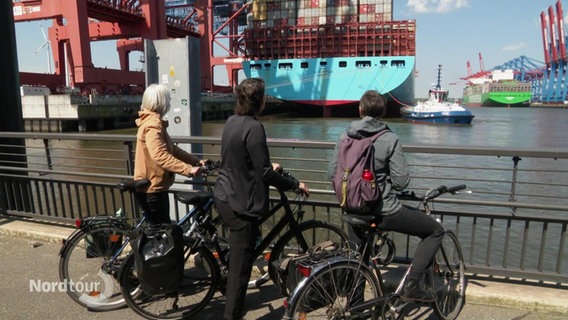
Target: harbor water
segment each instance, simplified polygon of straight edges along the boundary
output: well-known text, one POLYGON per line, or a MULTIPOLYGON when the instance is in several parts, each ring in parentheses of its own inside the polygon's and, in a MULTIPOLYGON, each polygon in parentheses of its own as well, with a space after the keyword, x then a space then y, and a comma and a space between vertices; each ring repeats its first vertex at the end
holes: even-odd
MULTIPOLYGON (((568 110, 548 108, 480 108, 468 108, 475 116, 471 125, 459 126, 423 124, 414 124, 399 118, 388 118, 384 120, 399 137, 402 144, 435 144, 457 146, 474 146, 531 149, 538 148, 562 148, 568 149, 568 110)), ((336 141, 341 134, 354 118, 296 118, 272 116, 264 116, 261 120, 264 125, 269 138, 278 138, 308 140, 336 141)), ((206 121, 203 127, 203 136, 221 136, 224 121, 206 121)))

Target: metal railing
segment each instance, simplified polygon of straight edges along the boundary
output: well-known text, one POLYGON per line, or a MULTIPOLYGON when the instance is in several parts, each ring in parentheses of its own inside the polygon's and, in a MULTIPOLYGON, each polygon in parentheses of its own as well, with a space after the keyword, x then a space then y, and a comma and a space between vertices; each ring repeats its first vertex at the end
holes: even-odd
MULTIPOLYGON (((455 231, 461 242, 469 273, 568 283, 568 250, 565 245, 568 219, 568 152, 555 149, 528 150, 424 145, 404 145, 406 160, 411 172, 412 182, 410 188, 418 193, 441 184, 451 185, 465 183, 472 194, 438 198, 435 202, 435 213, 440 215, 446 227, 455 231)), ((40 220, 56 220, 70 223, 77 218, 101 214, 112 214, 119 208, 124 208, 130 218, 136 218, 136 206, 129 195, 120 193, 114 185, 121 180, 132 176, 135 135, 34 133, 18 133, 0 132, 0 213, 24 216, 40 220)), ((341 225, 341 214, 326 176, 328 161, 335 142, 268 139, 272 161, 281 163, 284 167, 310 186, 311 196, 304 206, 307 217, 341 225)), ((217 160, 220 153, 220 137, 173 137, 176 142, 183 144, 199 144, 203 150, 199 157, 217 160)), ((413 254, 419 239, 393 233, 399 259, 409 259, 413 254)), ((174 206, 174 213, 177 218, 188 208, 174 206)), ((172 191, 187 189, 182 183, 173 186, 172 191)))

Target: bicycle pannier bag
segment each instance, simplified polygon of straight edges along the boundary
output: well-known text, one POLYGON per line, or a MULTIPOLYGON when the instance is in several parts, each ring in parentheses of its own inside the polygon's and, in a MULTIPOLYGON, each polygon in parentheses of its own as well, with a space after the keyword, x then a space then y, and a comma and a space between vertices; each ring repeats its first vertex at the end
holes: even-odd
POLYGON ((149 295, 157 295, 175 292, 178 288, 183 274, 184 266, 183 235, 182 229, 177 224, 160 224, 158 225, 148 226, 131 231, 131 236, 137 276, 143 291, 149 295))
POLYGON ((354 214, 366 214, 370 213, 372 206, 381 200, 381 193, 375 177, 374 154, 374 149, 373 144, 377 138, 389 130, 382 130, 376 134, 367 138, 358 139, 347 136, 339 142, 336 172, 332 181, 332 185, 341 208, 347 213, 354 214))

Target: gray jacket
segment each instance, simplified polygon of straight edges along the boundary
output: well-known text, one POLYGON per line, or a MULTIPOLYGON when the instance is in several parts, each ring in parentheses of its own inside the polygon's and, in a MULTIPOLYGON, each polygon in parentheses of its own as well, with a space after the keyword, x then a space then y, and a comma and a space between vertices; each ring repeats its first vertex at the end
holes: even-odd
MULTIPOLYGON (((374 143, 375 151, 375 175, 379 184, 382 195, 382 207, 376 209, 383 215, 388 215, 396 213, 401 208, 401 204, 396 196, 395 191, 400 191, 407 187, 410 181, 409 174, 405 165, 405 159, 403 151, 397 135, 389 130, 378 138, 374 143)), ((356 138, 360 138, 373 135, 382 130, 389 129, 387 125, 376 118, 366 116, 360 120, 353 121, 350 126, 340 137, 340 141, 347 135, 356 138)), ((337 143, 330 161, 328 171, 328 177, 331 181, 335 174, 337 165, 338 149, 339 143, 337 143)))

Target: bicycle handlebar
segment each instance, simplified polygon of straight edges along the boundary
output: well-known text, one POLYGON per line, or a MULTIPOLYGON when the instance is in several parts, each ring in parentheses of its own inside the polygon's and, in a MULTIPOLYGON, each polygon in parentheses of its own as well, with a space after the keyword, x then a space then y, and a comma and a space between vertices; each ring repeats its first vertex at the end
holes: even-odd
POLYGON ((202 175, 206 175, 216 170, 220 167, 220 163, 219 159, 218 161, 207 160, 205 164, 206 165, 200 166, 200 170, 202 173, 202 175))
MULTIPOLYGON (((289 177, 293 178, 297 180, 290 172, 285 170, 281 167, 276 171, 276 172, 281 174, 282 176, 289 177)), ((305 194, 302 190, 298 188, 294 188, 293 191, 296 194, 301 195, 305 194)))
POLYGON ((444 185, 441 185, 435 188, 428 190, 424 196, 420 197, 416 195, 414 191, 404 191, 397 193, 397 197, 402 200, 411 200, 418 201, 427 202, 440 196, 443 194, 448 193, 454 194, 461 190, 466 189, 466 184, 456 185, 457 186, 448 187, 444 185))

